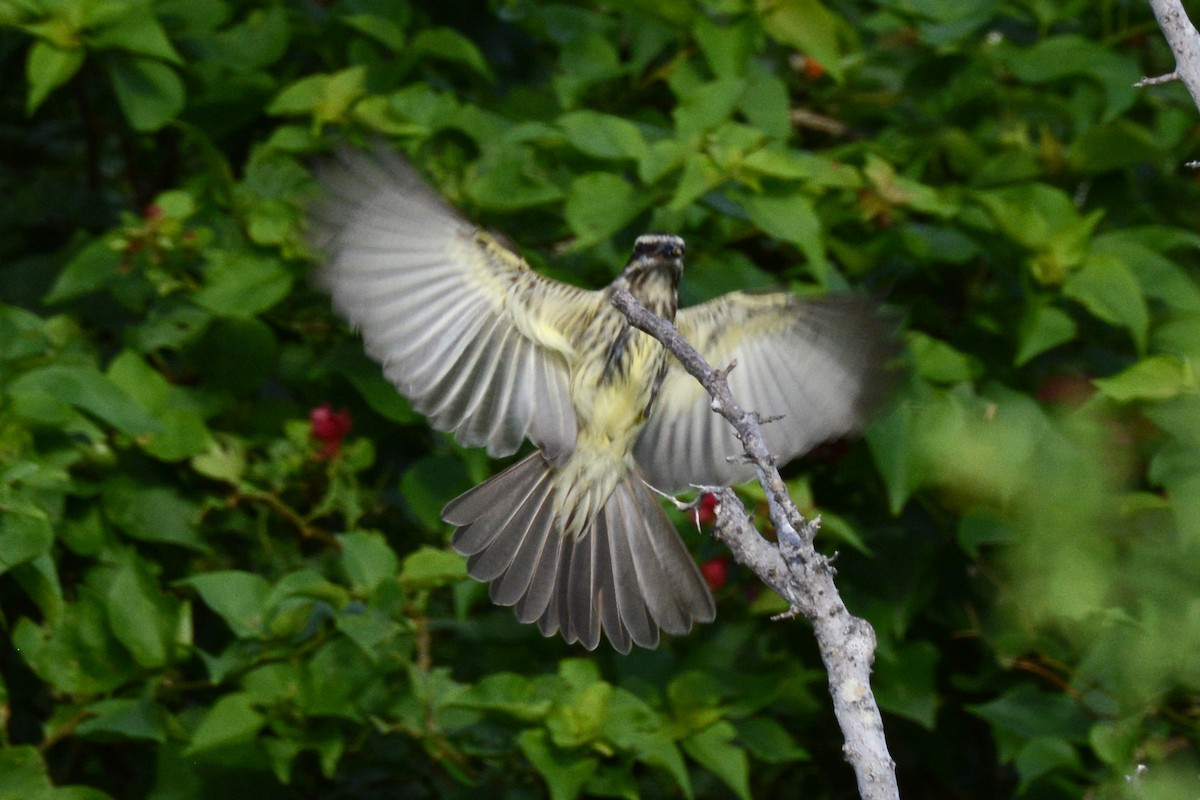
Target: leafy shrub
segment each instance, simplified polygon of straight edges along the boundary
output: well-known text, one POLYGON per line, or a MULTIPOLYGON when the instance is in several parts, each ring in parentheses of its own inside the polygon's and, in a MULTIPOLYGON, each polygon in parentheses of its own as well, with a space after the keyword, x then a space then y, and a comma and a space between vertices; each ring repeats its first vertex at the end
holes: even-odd
MULTIPOLYGON (((816 654, 803 627, 767 621, 782 606, 733 566, 718 594, 718 622, 653 652, 584 654, 519 625, 466 578, 437 511, 495 465, 426 428, 310 288, 301 222, 312 157, 337 140, 392 139, 472 218, 505 231, 540 269, 592 287, 607 281, 639 231, 672 230, 690 241, 685 303, 737 288, 866 286, 906 312, 911 377, 864 441, 830 445, 789 471, 795 496, 824 517, 823 547, 841 551, 839 585, 881 638, 874 680, 906 797, 1176 797, 1196 790, 1200 631, 1200 418, 1195 373, 1200 346, 1193 157, 1196 111, 1179 85, 1133 90, 1137 77, 1169 71, 1172 59, 1141 2, 820 0, 549 3, 227 2, 220 0, 23 0, 0 4, 2 62, 0 296, 0 797, 47 798, 554 796, 848 796, 853 791, 816 654)), ((721 558, 713 543, 692 535, 700 560, 721 558)))

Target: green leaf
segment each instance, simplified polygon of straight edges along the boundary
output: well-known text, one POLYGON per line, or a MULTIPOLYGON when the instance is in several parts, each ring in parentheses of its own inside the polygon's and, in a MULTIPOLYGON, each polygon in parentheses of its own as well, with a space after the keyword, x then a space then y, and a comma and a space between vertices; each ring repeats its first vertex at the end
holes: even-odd
POLYGON ((178 545, 200 551, 207 549, 199 534, 198 524, 200 513, 198 506, 183 497, 175 487, 142 483, 130 477, 122 476, 108 480, 103 490, 103 506, 106 517, 127 535, 137 540, 178 545))
POLYGON ((1176 397, 1185 392, 1195 392, 1197 388, 1197 378, 1189 362, 1170 355, 1154 355, 1141 360, 1115 376, 1093 380, 1094 385, 1104 394, 1118 402, 1128 402, 1136 400, 1164 400, 1176 397))
POLYGON ((25 664, 45 683, 57 691, 70 695, 93 695, 107 693, 130 681, 144 671, 130 659, 128 653, 111 634, 101 599, 89 585, 79 589, 74 602, 66 604, 58 624, 38 626, 25 616, 18 620, 12 634, 12 641, 25 664))
POLYGON ((197 304, 217 314, 245 318, 254 317, 273 307, 291 291, 293 280, 292 274, 276 259, 241 252, 215 251, 206 262, 204 286, 193 296, 197 304))
POLYGON ((30 561, 50 551, 55 539, 54 530, 50 520, 45 511, 35 506, 14 503, 8 505, 0 516, 0 575, 18 565, 30 561))
POLYGON ((203 452, 212 446, 212 439, 198 408, 183 389, 171 385, 162 374, 155 370, 137 353, 126 349, 109 364, 108 375, 114 382, 155 415, 161 426, 160 432, 139 438, 138 442, 148 454, 165 461, 179 461, 203 452))
POLYGON ((53 90, 66 83, 77 72, 84 62, 84 51, 80 48, 62 48, 46 41, 39 40, 33 43, 28 54, 26 65, 26 73, 29 89, 26 105, 26 113, 31 116, 41 105, 53 90))
POLYGON ((931 731, 935 729, 938 698, 935 682, 935 670, 939 654, 935 645, 925 640, 906 645, 894 651, 890 656, 877 659, 874 669, 876 698, 882 709, 911 720, 931 731))
POLYGON ((1038 778, 1057 770, 1082 771, 1082 762, 1075 748, 1062 739, 1050 737, 1039 737, 1026 743, 1017 755, 1014 764, 1020 777, 1020 791, 1024 791, 1038 778))
POLYGON ((357 531, 337 536, 341 549, 342 563, 352 586, 357 592, 372 593, 383 581, 397 577, 400 565, 399 559, 382 535, 376 532, 357 531))
POLYGON ((135 56, 119 56, 108 61, 108 69, 119 104, 127 120, 134 129, 141 132, 156 131, 177 117, 184 107, 186 99, 184 84, 174 69, 161 61, 135 56))
POLYGON ((130 3, 126 6, 127 11, 108 24, 89 30, 86 41, 90 50, 119 49, 138 56, 145 56, 179 66, 183 65, 184 61, 172 45, 161 25, 148 6, 130 3))
POLYGON ((733 725, 726 720, 722 720, 686 738, 681 743, 684 750, 688 755, 722 780, 738 797, 749 800, 751 796, 749 784, 749 765, 746 752, 735 743, 737 732, 733 725))
POLYGON ((488 157, 479 163, 473 179, 468 185, 468 190, 477 203, 483 206, 498 209, 517 209, 550 203, 560 199, 564 193, 543 174, 530 151, 524 147, 488 157))
POLYGON ((460 63, 484 78, 493 80, 494 76, 488 62, 472 41, 460 33, 450 28, 433 28, 420 31, 408 45, 415 54, 427 54, 434 58, 460 63))
POLYGON ((808 260, 810 270, 819 282, 824 283, 828 275, 828 264, 826 258, 821 222, 810 199, 799 192, 780 196, 757 195, 746 197, 741 203, 751 221, 769 235, 798 246, 808 260))
POLYGON ((254 709, 251 697, 245 693, 232 693, 220 697, 208 711, 192 734, 190 743, 185 752, 189 757, 209 750, 253 741, 265 723, 263 715, 254 709))
POLYGON ((566 220, 578 238, 576 246, 582 248, 603 240, 620 230, 628 224, 649 205, 653 198, 650 193, 637 191, 625 179, 610 173, 587 173, 575 178, 568 193, 565 209, 566 220))
POLYGON ((765 763, 775 764, 809 760, 810 754, 798 744, 790 732, 775 719, 765 716, 754 716, 734 721, 737 732, 737 739, 754 758, 765 763))
POLYGON ((105 601, 107 618, 115 636, 141 666, 151 669, 163 667, 171 661, 171 650, 178 624, 177 604, 161 592, 142 561, 131 556, 123 561, 110 576, 105 601))
POLYGON ((126 434, 135 435, 162 432, 162 426, 145 409, 107 377, 91 367, 53 364, 27 372, 19 377, 9 386, 9 393, 14 396, 35 394, 46 395, 90 413, 126 434))
POLYGON ((442 526, 441 511, 466 482, 465 467, 460 459, 447 456, 428 456, 417 461, 403 476, 400 487, 406 504, 427 529, 436 530, 442 526))
POLYGON ((917 331, 911 331, 906 334, 907 348, 919 374, 929 382, 948 384, 970 381, 982 373, 983 368, 977 359, 962 353, 946 342, 931 337, 917 331))
POLYGON ((842 71, 841 50, 838 40, 839 18, 818 0, 756 0, 755 5, 763 24, 763 30, 771 37, 815 59, 835 78, 839 79, 842 71))
POLYGON ((648 149, 646 141, 637 125, 623 118, 590 110, 581 110, 568 113, 558 119, 557 124, 563 129, 571 145, 584 154, 600 159, 611 160, 633 159, 639 161, 645 157, 648 149))
POLYGON ((261 636, 265 629, 265 619, 268 609, 267 605, 271 587, 261 576, 247 572, 228 570, 201 574, 182 580, 180 584, 195 589, 207 606, 219 615, 238 638, 256 638, 261 636))
POLYGON ((0 749, 0 796, 6 800, 112 800, 109 795, 99 790, 84 786, 54 787, 50 779, 47 767, 41 755, 35 747, 28 745, 7 746, 7 742, 5 747, 0 749))
POLYGON ((524 676, 513 673, 504 672, 487 675, 453 701, 455 705, 478 710, 502 713, 523 721, 534 721, 544 718, 552 706, 551 696, 545 689, 547 682, 543 680, 532 680, 524 676))
POLYGON ((284 87, 266 109, 270 115, 310 115, 316 124, 344 121, 353 105, 365 92, 366 69, 360 65, 333 73, 306 76, 284 87))
POLYGON ((996 54, 1019 79, 1033 83, 1046 83, 1076 76, 1095 81, 1102 86, 1108 98, 1103 120, 1114 119, 1133 105, 1139 92, 1133 87, 1142 74, 1135 60, 1096 41, 1092 41, 1076 34, 1066 34, 1043 38, 1029 47, 1017 47, 1005 44, 996 49, 996 54))
POLYGON ((399 578, 401 582, 415 589, 424 589, 435 588, 460 581, 466 578, 465 559, 455 553, 426 546, 422 547, 404 559, 399 578))
POLYGON ((563 750, 551 744, 547 731, 539 729, 527 729, 517 736, 517 740, 523 754, 546 782, 552 800, 573 800, 578 797, 584 785, 597 769, 598 760, 582 754, 563 750))
POLYGON ((1020 366, 1037 356, 1059 345, 1073 340, 1077 332, 1077 327, 1072 317, 1062 310, 1042 302, 1033 302, 1022 319, 1018 332, 1018 346, 1014 361, 1015 366, 1020 366))
POLYGON ((1140 286, 1128 266, 1121 260, 1110 254, 1091 254, 1079 270, 1069 277, 1063 287, 1064 294, 1080 302, 1095 316, 1104 321, 1127 328, 1139 353, 1144 351, 1149 328, 1149 312, 1140 286))
POLYGON ((713 81, 690 90, 681 98, 673 113, 679 138, 683 139, 712 130, 730 118, 740 99, 745 88, 745 82, 739 78, 726 78, 713 81))
POLYGON ((162 743, 167 740, 167 730, 160 717, 165 716, 162 710, 146 697, 136 699, 120 698, 99 700, 86 708, 90 716, 76 728, 75 734, 85 739, 104 741, 151 741, 162 743))
POLYGON ((122 257, 107 239, 97 239, 89 244, 71 259, 44 298, 45 303, 58 303, 91 293, 105 287, 110 283, 123 277, 120 270, 122 257))

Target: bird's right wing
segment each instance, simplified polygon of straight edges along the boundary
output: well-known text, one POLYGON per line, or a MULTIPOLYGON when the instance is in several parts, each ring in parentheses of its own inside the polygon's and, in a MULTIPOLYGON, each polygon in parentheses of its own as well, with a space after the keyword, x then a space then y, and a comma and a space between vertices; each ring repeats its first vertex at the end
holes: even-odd
MULTIPOLYGON (((759 413, 760 418, 781 417, 762 425, 764 440, 780 465, 824 441, 859 429, 888 382, 888 361, 896 352, 885 321, 869 301, 851 295, 803 299, 787 293, 753 294, 735 292, 678 312, 674 324, 712 367, 723 368, 735 359, 738 366, 728 375, 729 388, 743 409, 759 413)), ((753 478, 750 465, 735 459, 744 452, 728 422, 711 409, 711 400, 699 383, 672 359, 650 417, 635 446, 635 456, 647 482, 663 491, 680 491, 691 485, 729 485, 753 478)))
POLYGON ((576 422, 567 382, 571 344, 561 331, 561 320, 591 312, 601 301, 601 296, 541 276, 489 234, 468 223, 444 202, 399 155, 380 149, 372 152, 344 150, 316 171, 322 194, 310 209, 310 243, 326 258, 316 281, 332 295, 335 309, 361 330, 368 354, 382 363, 387 377, 436 428, 453 432, 464 446, 485 446, 492 455, 510 454, 528 437, 553 461, 574 450, 576 422))

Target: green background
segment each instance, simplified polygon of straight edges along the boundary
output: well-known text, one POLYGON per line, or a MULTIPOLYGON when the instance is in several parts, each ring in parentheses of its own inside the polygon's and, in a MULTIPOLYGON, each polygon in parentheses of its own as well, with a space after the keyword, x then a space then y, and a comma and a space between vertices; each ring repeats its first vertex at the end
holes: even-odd
MULTIPOLYGON (((337 141, 392 141, 470 218, 506 233, 539 270, 593 288, 609 281, 641 231, 674 231, 688 240, 685 304, 740 287, 875 291, 903 318, 907 373, 866 437, 825 446, 785 472, 799 505, 824 517, 819 547, 837 555, 839 587, 880 636, 874 682, 905 798, 1180 798, 1200 795, 1200 439, 1198 258, 1197 110, 1179 84, 1135 90, 1137 78, 1171 71, 1174 60, 1141 0, 735 0, 589 3, 188 0, 0 0, 0 718, 0 799, 285 798, 855 797, 809 626, 768 619, 783 606, 742 568, 730 564, 714 624, 627 658, 565 646, 493 607, 448 547, 440 505, 500 466, 423 425, 311 287, 301 222, 313 158, 337 141), (354 427, 331 458, 310 431, 309 412, 323 404, 350 413, 354 427)), ((701 562, 723 559, 720 548, 680 515, 680 526, 701 562)))

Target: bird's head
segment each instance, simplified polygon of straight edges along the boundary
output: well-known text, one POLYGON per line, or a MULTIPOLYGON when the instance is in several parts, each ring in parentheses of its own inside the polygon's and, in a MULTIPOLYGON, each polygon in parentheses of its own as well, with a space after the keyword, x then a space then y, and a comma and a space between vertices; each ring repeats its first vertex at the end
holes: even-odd
POLYGON ((649 279, 666 277, 672 287, 677 285, 682 275, 685 244, 683 238, 670 234, 650 233, 639 236, 635 241, 631 258, 620 275, 632 285, 642 283, 649 279))

